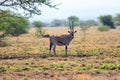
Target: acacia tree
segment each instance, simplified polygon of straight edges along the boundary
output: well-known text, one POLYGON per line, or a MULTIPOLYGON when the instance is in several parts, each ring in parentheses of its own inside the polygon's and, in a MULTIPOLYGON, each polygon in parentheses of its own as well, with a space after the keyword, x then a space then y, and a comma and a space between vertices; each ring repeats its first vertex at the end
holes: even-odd
POLYGON ((4 42, 5 41, 1 39, 5 37, 8 35, 16 36, 17 38, 17 42, 18 40, 19 35, 26 33, 28 28, 29 23, 27 19, 22 16, 16 14, 9 11, 4 11, 0 10, 0 46, 3 46, 1 47, 6 46, 8 45, 6 44, 8 43, 4 42))
POLYGON ((0 31, 1 31, 4 33, 0 36, 4 37, 8 35, 9 34, 13 36, 18 36, 24 33, 26 33, 26 29, 28 28, 29 23, 27 19, 22 16, 16 14, 9 11, 0 11, 0 31))
POLYGON ((41 28, 45 25, 40 21, 35 21, 32 23, 34 27, 39 28, 41 28))
POLYGON ((115 28, 112 16, 110 15, 103 15, 105 16, 100 16, 99 19, 100 21, 103 25, 108 26, 112 29, 116 29, 115 28))
POLYGON ((23 9, 25 14, 28 15, 29 14, 30 15, 35 14, 40 15, 41 13, 41 6, 44 5, 49 6, 51 8, 56 8, 57 5, 52 5, 51 0, 0 0, 0 7, 3 7, 1 6, 11 8, 16 10, 21 9, 23 9))
POLYGON ((68 19, 68 24, 70 28, 74 28, 75 26, 79 26, 79 18, 76 16, 70 16, 66 19, 68 19))

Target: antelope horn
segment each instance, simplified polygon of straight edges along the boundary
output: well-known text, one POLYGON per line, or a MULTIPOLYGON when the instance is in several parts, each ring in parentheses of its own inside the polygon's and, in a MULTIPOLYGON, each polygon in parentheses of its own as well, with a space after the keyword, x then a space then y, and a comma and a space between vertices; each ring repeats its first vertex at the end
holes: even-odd
POLYGON ((74 31, 74 25, 73 20, 69 20, 69 24, 71 32, 73 29, 74 31))
POLYGON ((71 28, 74 32, 74 22, 75 21, 71 20, 71 28))
POLYGON ((71 20, 69 20, 69 21, 70 31, 72 27, 71 24, 71 20))

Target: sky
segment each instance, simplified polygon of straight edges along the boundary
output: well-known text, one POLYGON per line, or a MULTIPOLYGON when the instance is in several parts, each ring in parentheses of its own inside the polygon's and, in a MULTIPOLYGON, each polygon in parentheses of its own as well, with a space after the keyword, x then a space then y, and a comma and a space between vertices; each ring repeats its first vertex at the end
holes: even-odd
POLYGON ((34 15, 31 19, 30 17, 30 21, 37 21, 35 20, 45 22, 50 22, 55 19, 67 19, 67 17, 71 16, 75 16, 79 17, 80 20, 85 20, 92 19, 97 20, 98 17, 102 15, 110 15, 115 16, 115 15, 120 13, 120 0, 51 0, 52 2, 52 4, 61 4, 56 7, 60 9, 53 9, 43 5, 41 9, 42 10, 42 14, 40 15, 34 15))

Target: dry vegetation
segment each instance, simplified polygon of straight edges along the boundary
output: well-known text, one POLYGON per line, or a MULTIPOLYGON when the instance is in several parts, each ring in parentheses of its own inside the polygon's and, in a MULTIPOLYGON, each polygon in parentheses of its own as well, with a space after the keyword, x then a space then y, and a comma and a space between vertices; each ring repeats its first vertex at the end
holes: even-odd
MULTIPOLYGON (((96 30, 98 29, 91 27, 93 28, 88 29, 87 31, 87 35, 86 42, 83 41, 83 32, 79 29, 81 28, 76 28, 77 32, 74 39, 69 46, 69 53, 68 51, 69 56, 68 57, 64 57, 65 53, 64 51, 64 47, 61 47, 57 46, 57 50, 56 50, 58 55, 57 57, 51 56, 50 57, 48 53, 49 45, 49 38, 38 38, 34 36, 35 29, 31 29, 28 34, 21 35, 18 40, 16 37, 7 37, 3 40, 7 42, 8 46, 4 47, 0 47, 0 80, 120 80, 120 30, 118 29, 111 30, 107 32, 100 32, 96 30)), ((47 34, 54 35, 58 35, 67 34, 68 28, 66 27, 62 27, 58 28, 45 28, 47 34)))

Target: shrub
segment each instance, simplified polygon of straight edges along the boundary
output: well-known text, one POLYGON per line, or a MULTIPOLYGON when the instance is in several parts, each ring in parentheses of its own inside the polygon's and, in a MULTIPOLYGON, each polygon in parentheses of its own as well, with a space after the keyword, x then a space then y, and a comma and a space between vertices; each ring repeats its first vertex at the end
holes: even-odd
POLYGON ((2 31, 4 36, 2 37, 4 37, 10 34, 10 35, 14 36, 18 36, 27 32, 27 30, 29 27, 28 28, 29 22, 30 21, 26 20, 28 19, 20 15, 10 12, 11 11, 0 11, 1 18, 0 19, 0 31, 2 31), (2 13, 4 12, 4 14, 2 13))
POLYGON ((0 41, 0 47, 3 47, 8 46, 8 43, 4 42, 5 41, 0 41))
POLYGON ((43 37, 45 34, 45 30, 42 30, 42 28, 41 28, 37 29, 37 30, 35 34, 36 37, 43 37))
POLYGON ((109 31, 111 29, 107 26, 101 26, 97 28, 98 30, 102 32, 109 31))
POLYGON ((39 28, 41 28, 45 25, 40 21, 35 21, 32 23, 34 27, 39 28))
POLYGON ((103 25, 107 25, 109 28, 114 29, 115 29, 114 22, 113 21, 113 17, 110 15, 105 15, 101 16, 98 18, 103 25))

